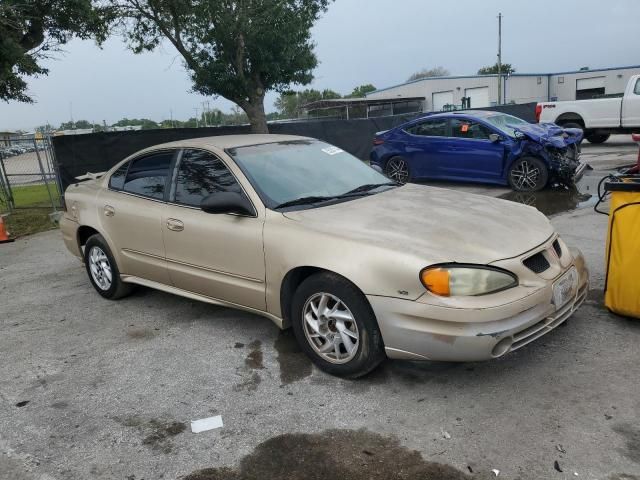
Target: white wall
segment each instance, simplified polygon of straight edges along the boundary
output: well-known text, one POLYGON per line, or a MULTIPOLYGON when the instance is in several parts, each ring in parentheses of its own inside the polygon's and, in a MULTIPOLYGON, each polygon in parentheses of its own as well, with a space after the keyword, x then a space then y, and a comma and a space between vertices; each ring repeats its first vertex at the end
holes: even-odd
POLYGON ((393 87, 380 91, 367 94, 367 98, 372 99, 402 97, 425 97, 426 105, 425 110, 428 111, 432 109, 432 94, 436 92, 448 91, 449 90, 453 91, 453 98, 454 104, 460 105, 466 88, 489 87, 490 102, 497 102, 497 76, 483 76, 481 77, 449 77, 426 79, 411 83, 393 87))
POLYGON ((557 101, 568 100, 575 100, 576 84, 577 79, 605 76, 605 94, 618 94, 623 93, 630 77, 634 75, 640 74, 640 68, 634 68, 632 69, 622 69, 603 71, 594 70, 567 74, 555 74, 550 76, 550 89, 551 97, 557 97, 557 101), (564 77, 564 83, 559 83, 560 77, 564 77))
MULTIPOLYGON (((629 79, 633 75, 640 74, 640 68, 599 71, 595 70, 565 74, 537 74, 522 76, 511 76, 506 79, 506 87, 505 103, 528 103, 548 100, 548 96, 552 97, 556 96, 560 100, 575 100, 576 79, 600 76, 606 76, 605 89, 606 94, 622 93, 629 79), (564 84, 558 84, 558 77, 564 77, 564 84)), ((466 88, 489 87, 490 104, 495 104, 498 99, 498 80, 497 76, 476 76, 474 77, 447 77, 426 79, 381 90, 367 95, 367 98, 374 99, 402 97, 425 97, 425 111, 432 111, 432 93, 452 90, 454 104, 460 105, 466 88)))
POLYGON ((505 103, 511 103, 513 102, 518 104, 542 101, 547 99, 548 76, 544 75, 536 75, 532 76, 511 76, 506 79, 506 88, 505 103))

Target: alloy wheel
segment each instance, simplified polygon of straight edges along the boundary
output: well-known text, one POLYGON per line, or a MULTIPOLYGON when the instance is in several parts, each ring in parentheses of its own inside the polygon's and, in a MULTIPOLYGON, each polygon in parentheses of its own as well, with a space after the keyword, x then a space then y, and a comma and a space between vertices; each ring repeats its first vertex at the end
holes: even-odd
POLYGON ((409 179, 409 169, 406 161, 400 158, 394 158, 388 161, 387 168, 387 173, 388 177, 402 184, 408 183, 409 179))
POLYGON ((111 287, 113 278, 112 277, 112 269, 108 258, 104 251, 99 246, 93 246, 90 251, 89 256, 89 264, 91 275, 96 285, 102 290, 106 291, 111 287))
POLYGON ((530 189, 535 189, 537 185, 540 175, 540 169, 534 165, 530 164, 527 160, 522 160, 511 170, 511 177, 514 184, 519 190, 530 189))
POLYGON ((358 350, 360 337, 355 318, 345 303, 335 295, 324 293, 316 293, 307 300, 303 309, 303 328, 306 339, 317 354, 326 361, 336 364, 345 364, 354 358, 358 350))

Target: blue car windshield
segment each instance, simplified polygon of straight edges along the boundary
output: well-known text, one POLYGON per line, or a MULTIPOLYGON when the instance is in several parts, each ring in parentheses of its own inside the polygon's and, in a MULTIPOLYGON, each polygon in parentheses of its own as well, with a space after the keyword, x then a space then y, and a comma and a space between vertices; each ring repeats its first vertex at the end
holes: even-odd
POLYGON ((525 125, 530 124, 527 122, 517 117, 511 115, 505 114, 495 114, 497 115, 486 116, 484 120, 504 133, 510 137, 515 138, 516 134, 512 126, 525 125))

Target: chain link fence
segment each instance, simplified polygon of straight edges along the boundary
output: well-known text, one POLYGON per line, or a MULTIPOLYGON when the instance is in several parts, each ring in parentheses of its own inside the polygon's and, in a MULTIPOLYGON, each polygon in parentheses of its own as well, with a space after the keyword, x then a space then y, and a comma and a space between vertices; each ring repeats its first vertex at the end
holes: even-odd
POLYGON ((62 199, 60 186, 51 138, 38 135, 0 137, 0 214, 11 237, 20 237, 55 228, 62 208, 62 199))
POLYGON ((0 213, 11 213, 21 210, 41 210, 53 213, 61 209, 62 203, 61 190, 56 172, 56 165, 50 137, 36 134, 28 136, 14 136, 0 138, 0 213))

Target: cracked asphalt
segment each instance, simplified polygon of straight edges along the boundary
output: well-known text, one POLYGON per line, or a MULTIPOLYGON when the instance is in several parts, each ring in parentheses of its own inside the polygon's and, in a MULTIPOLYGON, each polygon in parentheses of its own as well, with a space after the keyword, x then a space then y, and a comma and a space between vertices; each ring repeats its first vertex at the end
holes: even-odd
MULTIPOLYGON (((320 372, 300 353, 290 332, 280 332, 270 321, 251 314, 204 304, 144 288, 117 303, 100 298, 89 284, 83 266, 65 250, 58 230, 32 236, 0 247, 0 478, 14 480, 111 479, 317 479, 330 477, 344 479, 494 479, 493 468, 505 479, 640 479, 640 384, 638 380, 640 321, 611 315, 602 304, 604 269, 603 255, 607 218, 583 207, 584 198, 550 218, 567 243, 582 248, 591 270, 591 290, 586 304, 564 325, 534 343, 500 359, 482 363, 419 363, 387 361, 375 373, 356 381, 341 380, 320 372), (224 427, 195 435, 190 430, 190 421, 221 414, 224 427)), ((584 154, 595 168, 589 186, 609 169, 634 160, 638 148, 621 139, 601 146, 585 145, 584 154)), ((507 193, 501 188, 454 186, 492 195, 507 193)))

